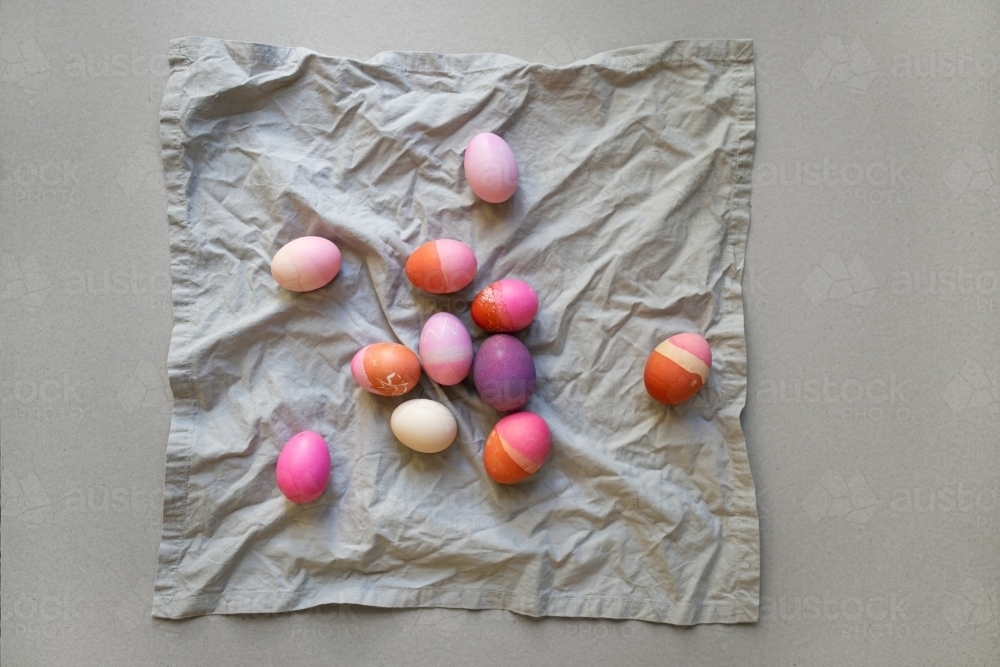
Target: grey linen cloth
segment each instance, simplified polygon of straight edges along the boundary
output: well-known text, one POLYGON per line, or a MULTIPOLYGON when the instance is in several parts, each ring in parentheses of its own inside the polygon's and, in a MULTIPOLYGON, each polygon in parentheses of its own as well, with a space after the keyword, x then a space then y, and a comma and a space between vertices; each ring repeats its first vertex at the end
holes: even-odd
POLYGON ((174 324, 168 356, 174 404, 167 448, 163 524, 152 614, 166 619, 213 613, 282 612, 328 603, 507 610, 533 616, 601 617, 678 624, 754 622, 759 614, 759 537, 755 493, 740 421, 746 390, 746 356, 741 281, 748 230, 755 123, 753 51, 751 40, 668 41, 613 50, 556 68, 494 53, 383 52, 367 61, 321 55, 307 49, 185 37, 170 44, 171 72, 162 102, 161 129, 168 196, 174 324), (517 486, 499 486, 484 474, 481 449, 499 415, 480 400, 471 381, 441 388, 424 375, 417 390, 394 400, 361 391, 348 370, 353 353, 368 343, 394 340, 417 350, 421 326, 434 312, 452 311, 466 323, 477 345, 486 337, 471 321, 468 304, 479 289, 501 278, 519 278, 534 286, 542 302, 536 321, 518 335, 534 355, 539 385, 526 408, 544 417, 553 435, 552 456, 537 474, 517 486), (643 389, 645 358, 662 339, 682 331, 701 332, 715 353, 710 381, 694 400, 674 408, 655 403, 643 389), (404 277, 404 262, 416 246, 439 237, 460 239, 476 252, 480 269, 472 286, 441 297, 418 292, 404 277), (331 446, 331 483, 319 499, 303 507, 286 501, 275 484, 279 450, 295 432, 317 430, 331 446), (467 186, 462 155, 469 138, 484 130, 500 134, 514 150, 522 173, 515 196, 499 206, 479 201, 467 186), (343 252, 343 267, 333 283, 300 295, 277 287, 268 268, 279 247, 304 234, 331 238, 343 252), (396 441, 388 424, 395 405, 418 396, 445 403, 459 421, 457 440, 436 456, 412 452, 396 441))

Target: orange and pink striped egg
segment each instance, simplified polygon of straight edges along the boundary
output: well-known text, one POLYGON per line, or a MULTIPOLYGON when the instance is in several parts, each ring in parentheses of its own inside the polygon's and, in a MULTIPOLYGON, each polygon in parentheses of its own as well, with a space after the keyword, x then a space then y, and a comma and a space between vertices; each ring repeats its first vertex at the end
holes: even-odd
POLYGON ((689 400, 698 393, 708 378, 712 362, 712 354, 709 344, 702 336, 692 333, 682 333, 670 337, 658 345, 648 357, 644 372, 644 383, 648 393, 656 400, 667 405, 675 405, 689 400))
POLYGON ((531 412, 524 411, 509 415, 499 420, 488 436, 484 450, 484 467, 488 475, 497 483, 510 484, 520 482, 538 471, 548 458, 551 450, 551 433, 543 418, 531 412))

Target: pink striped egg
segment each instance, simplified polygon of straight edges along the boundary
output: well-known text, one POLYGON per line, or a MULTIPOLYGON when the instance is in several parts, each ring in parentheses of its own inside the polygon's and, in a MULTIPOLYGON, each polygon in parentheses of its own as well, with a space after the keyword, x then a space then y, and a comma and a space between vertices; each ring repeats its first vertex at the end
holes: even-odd
POLYGON ((449 386, 457 384, 466 378, 471 368, 474 356, 471 336, 459 318, 449 313, 440 312, 431 316, 424 325, 420 338, 418 352, 423 369, 429 377, 439 384, 449 386))

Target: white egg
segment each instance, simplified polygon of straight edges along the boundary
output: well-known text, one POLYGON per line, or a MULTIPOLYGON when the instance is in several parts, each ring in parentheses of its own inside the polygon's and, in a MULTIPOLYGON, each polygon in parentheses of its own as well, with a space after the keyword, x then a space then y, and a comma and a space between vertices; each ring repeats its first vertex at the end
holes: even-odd
POLYGON ((453 442, 457 434, 457 423, 451 412, 443 404, 427 399, 413 399, 400 404, 393 412, 390 422, 391 429, 398 440, 411 449, 424 453, 436 453, 444 450, 453 442))

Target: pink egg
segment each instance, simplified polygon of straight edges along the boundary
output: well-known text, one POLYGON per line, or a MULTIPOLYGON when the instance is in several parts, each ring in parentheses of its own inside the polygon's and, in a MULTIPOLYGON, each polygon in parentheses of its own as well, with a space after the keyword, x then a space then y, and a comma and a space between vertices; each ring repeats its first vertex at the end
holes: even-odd
POLYGON ((279 489, 288 500, 298 504, 306 504, 320 497, 328 484, 331 468, 331 459, 328 445, 320 434, 313 431, 302 431, 291 438, 282 449, 277 460, 276 476, 279 489))
POLYGON ((537 314, 539 303, 537 295, 531 286, 521 280, 506 279, 492 283, 483 289, 474 299, 471 306, 471 315, 474 322, 483 330, 493 333, 509 333, 518 331, 528 326, 537 314))
POLYGON ((420 338, 418 352, 424 371, 437 383, 448 386, 457 384, 466 378, 471 368, 474 356, 471 336, 460 320, 452 314, 440 312, 430 317, 424 325, 420 338))
POLYGON ((464 162, 466 177, 473 192, 488 203, 499 203, 508 200, 514 193, 517 187, 519 175, 518 165, 513 152, 507 143, 500 137, 492 133, 479 133, 471 139, 465 151, 464 162))
POLYGON ((325 238, 314 236, 306 236, 294 240, 286 244, 275 254, 271 264, 271 273, 276 282, 282 287, 290 291, 301 292, 315 290, 329 283, 337 274, 341 266, 342 257, 339 248, 331 241, 325 238))

